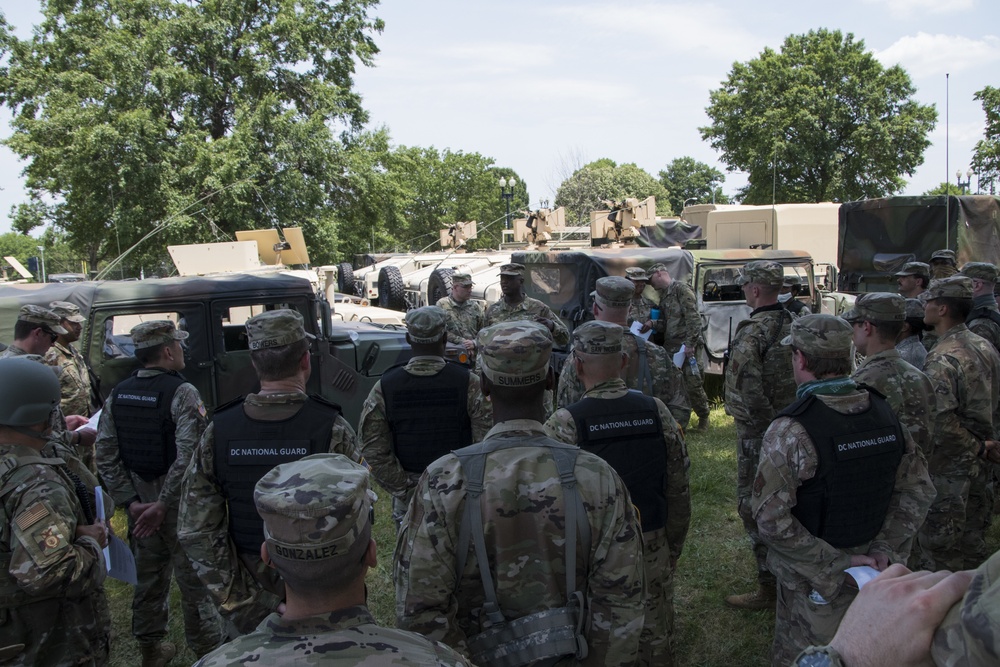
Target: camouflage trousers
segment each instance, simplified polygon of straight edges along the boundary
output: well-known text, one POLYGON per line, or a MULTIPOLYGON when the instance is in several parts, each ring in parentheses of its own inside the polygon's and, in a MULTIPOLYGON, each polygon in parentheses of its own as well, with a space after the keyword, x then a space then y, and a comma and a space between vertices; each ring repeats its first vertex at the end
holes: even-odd
POLYGON ((811 645, 819 646, 828 644, 832 639, 844 615, 856 596, 856 591, 843 589, 837 597, 825 604, 818 604, 811 600, 808 593, 778 584, 775 625, 775 631, 771 652, 771 665, 783 667, 793 664, 796 657, 802 650, 811 645))
POLYGON ((775 577, 768 569, 766 564, 768 551, 767 547, 759 535, 757 524, 752 515, 752 497, 753 485, 758 467, 762 438, 758 437, 747 437, 737 429, 737 494, 738 512, 750 540, 751 547, 756 561, 758 581, 762 587, 773 587, 776 581, 775 577))
POLYGON ((686 360, 683 368, 680 369, 682 374, 687 392, 689 402, 692 410, 700 419, 708 417, 710 411, 708 398, 704 388, 704 370, 700 363, 698 365, 698 372, 696 375, 686 360))
POLYGON ((639 658, 637 664, 661 667, 671 667, 675 664, 674 639, 674 605, 673 601, 674 581, 666 532, 666 528, 643 533, 643 557, 646 582, 645 617, 640 639, 639 658))
POLYGON ((978 460, 970 472, 962 473, 931 475, 937 494, 917 538, 917 547, 910 564, 923 569, 956 571, 978 567, 988 556, 985 540, 985 533, 992 519, 993 491, 987 466, 978 460))
POLYGON ((134 590, 132 609, 132 632, 140 644, 152 644, 163 640, 167 634, 171 572, 173 572, 181 593, 181 605, 187 642, 192 651, 200 656, 219 646, 224 641, 221 620, 208 594, 183 551, 177 538, 177 508, 168 511, 159 530, 150 537, 140 539, 132 536, 133 520, 129 515, 130 544, 135 557, 138 582, 134 590))

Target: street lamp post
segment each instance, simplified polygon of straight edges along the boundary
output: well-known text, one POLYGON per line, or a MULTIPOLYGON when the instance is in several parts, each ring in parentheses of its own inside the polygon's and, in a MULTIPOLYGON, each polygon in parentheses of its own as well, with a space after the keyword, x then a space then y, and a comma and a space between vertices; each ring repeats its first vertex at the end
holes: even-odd
POLYGON ((966 194, 966 191, 969 190, 971 183, 971 176, 973 172, 970 168, 966 173, 966 180, 963 182, 961 179, 962 174, 960 170, 956 171, 957 184, 962 194, 966 194))
POLYGON ((37 246, 37 248, 40 252, 40 262, 41 282, 44 283, 46 282, 46 274, 44 252, 44 246, 37 246))
POLYGON ((501 197, 506 203, 506 229, 511 229, 511 215, 510 208, 512 199, 514 194, 514 188, 518 181, 513 177, 506 179, 502 177, 499 180, 499 184, 501 191, 501 197))

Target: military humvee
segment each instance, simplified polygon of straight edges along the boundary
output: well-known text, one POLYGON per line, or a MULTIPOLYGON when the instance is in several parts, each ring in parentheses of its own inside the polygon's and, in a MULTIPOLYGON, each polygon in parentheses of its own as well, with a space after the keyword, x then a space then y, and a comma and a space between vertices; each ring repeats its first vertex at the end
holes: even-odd
MULTIPOLYGON (((610 275, 624 276, 626 268, 633 266, 647 268, 656 263, 665 263, 673 279, 687 282, 694 289, 703 325, 706 347, 702 360, 708 373, 721 374, 724 355, 737 324, 748 317, 751 311, 736 280, 739 269, 747 262, 758 259, 774 260, 784 265, 785 275, 798 275, 805 290, 798 296, 818 313, 822 303, 814 278, 812 259, 808 253, 792 250, 689 250, 678 248, 628 247, 602 250, 547 252, 514 252, 512 260, 526 266, 525 293, 542 301, 556 312, 571 330, 577 325, 591 318, 592 295, 597 279, 610 275)), ((560 367, 564 352, 556 363, 560 367)))
POLYGON ((137 367, 128 331, 141 320, 169 319, 191 334, 187 340, 185 377, 198 388, 209 410, 260 388, 250 361, 244 323, 249 316, 271 309, 290 308, 302 313, 307 331, 316 336, 312 349, 312 372, 307 389, 341 405, 348 421, 356 427, 363 402, 383 372, 412 356, 403 327, 334 319, 327 299, 304 278, 280 273, 253 274, 237 273, 216 275, 125 281, 0 285, 0 341, 11 342, 18 308, 25 303, 44 305, 57 299, 77 303, 87 318, 79 346, 90 367, 100 399, 105 399, 113 387, 137 367))

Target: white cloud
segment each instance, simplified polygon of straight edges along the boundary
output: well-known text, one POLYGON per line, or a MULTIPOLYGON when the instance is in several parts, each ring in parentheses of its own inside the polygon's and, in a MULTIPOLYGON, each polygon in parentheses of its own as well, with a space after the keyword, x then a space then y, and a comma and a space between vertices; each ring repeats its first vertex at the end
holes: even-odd
POLYGON ((975 5, 977 0, 866 0, 870 4, 878 4, 885 5, 894 16, 899 17, 911 18, 913 14, 918 13, 937 14, 961 12, 972 9, 975 5))
POLYGON ((882 51, 876 51, 875 55, 886 66, 901 64, 914 78, 948 72, 953 73, 985 65, 995 61, 1000 61, 1000 38, 991 35, 978 39, 958 35, 930 34, 920 32, 915 35, 904 36, 882 51))

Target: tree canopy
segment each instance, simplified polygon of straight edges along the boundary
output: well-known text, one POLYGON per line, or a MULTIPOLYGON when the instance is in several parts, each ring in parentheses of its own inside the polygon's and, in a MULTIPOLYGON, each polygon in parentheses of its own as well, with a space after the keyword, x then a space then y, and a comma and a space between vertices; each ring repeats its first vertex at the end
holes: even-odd
POLYGON ((28 164, 24 172, 30 201, 18 208, 14 225, 24 233, 44 221, 66 231, 68 241, 94 264, 159 228, 156 242, 140 249, 148 262, 162 256, 166 243, 218 240, 238 229, 283 226, 304 226, 318 262, 329 258, 325 250, 333 232, 332 205, 350 178, 347 157, 367 117, 352 83, 356 64, 370 65, 377 50, 373 37, 384 25, 368 13, 378 0, 209 0, 192 4, 167 0, 94 0, 82 3, 42 2, 43 20, 30 40, 16 40, 5 25, 0 26, 9 61, 0 88, 0 99, 15 113, 7 145, 28 164))
POLYGON ((779 53, 767 47, 758 57, 745 63, 736 63, 720 88, 711 92, 707 113, 712 123, 699 131, 721 155, 729 170, 748 173, 748 184, 742 191, 742 202, 749 204, 771 203, 773 197, 779 202, 845 201, 896 194, 905 184, 902 175, 912 175, 922 160, 938 115, 933 107, 921 105, 912 99, 914 89, 907 73, 899 65, 886 68, 851 33, 821 29, 787 37, 779 53))
POLYGON ((689 156, 684 156, 673 160, 665 169, 659 172, 659 181, 669 193, 670 208, 679 213, 683 210, 685 201, 695 199, 700 203, 709 203, 728 204, 730 199, 722 192, 721 186, 725 179, 722 172, 689 156))
POLYGON ((613 200, 618 201, 631 197, 643 199, 649 196, 655 196, 657 201, 657 214, 662 215, 670 215, 671 211, 668 193, 662 184, 647 172, 632 163, 618 165, 610 159, 604 158, 590 163, 578 169, 560 184, 555 197, 555 206, 565 206, 567 220, 581 224, 589 224, 591 211, 607 208, 601 200, 613 200))
POLYGON ((974 99, 981 101, 986 117, 985 137, 976 144, 971 165, 978 178, 978 190, 982 191, 987 190, 992 194, 995 190, 995 185, 1000 178, 1000 88, 987 86, 975 93, 974 99))

